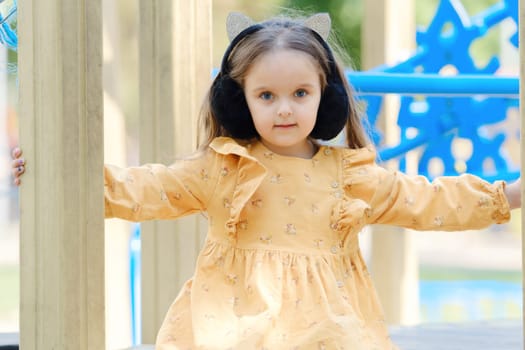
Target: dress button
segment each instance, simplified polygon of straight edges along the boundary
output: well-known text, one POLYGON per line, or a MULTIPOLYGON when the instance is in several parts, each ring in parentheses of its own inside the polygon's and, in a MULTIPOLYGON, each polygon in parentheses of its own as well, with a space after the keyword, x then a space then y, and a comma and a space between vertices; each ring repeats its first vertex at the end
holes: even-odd
POLYGON ((343 197, 343 193, 339 190, 338 190, 333 193, 333 194, 335 198, 340 199, 343 197))
POLYGON ((334 188, 338 188, 339 185, 337 181, 333 181, 335 182, 332 182, 331 187, 334 188))
POLYGON ((338 247, 336 246, 332 246, 330 249, 331 253, 336 254, 338 251, 338 247))

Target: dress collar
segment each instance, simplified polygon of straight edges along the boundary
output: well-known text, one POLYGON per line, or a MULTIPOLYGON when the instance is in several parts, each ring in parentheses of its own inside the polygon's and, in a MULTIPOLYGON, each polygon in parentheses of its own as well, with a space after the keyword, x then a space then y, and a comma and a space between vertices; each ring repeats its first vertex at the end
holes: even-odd
POLYGON ((257 161, 257 159, 252 156, 249 151, 249 144, 246 146, 241 145, 235 140, 231 138, 227 137, 218 137, 213 139, 209 147, 218 153, 224 155, 233 154, 248 158, 257 161))

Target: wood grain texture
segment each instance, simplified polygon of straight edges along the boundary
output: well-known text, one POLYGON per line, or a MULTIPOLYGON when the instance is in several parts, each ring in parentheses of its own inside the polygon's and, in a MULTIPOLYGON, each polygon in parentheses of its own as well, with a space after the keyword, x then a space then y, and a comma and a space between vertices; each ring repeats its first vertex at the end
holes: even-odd
POLYGON ((21 281, 20 342, 23 349, 103 349, 105 345, 104 300, 104 249, 102 165, 103 130, 101 3, 97 0, 43 1, 21 0, 19 4, 18 28, 20 40, 19 55, 20 137, 28 167, 21 190, 21 230, 20 247, 21 281))
MULTIPOLYGON (((206 91, 211 81, 211 0, 189 1, 154 0, 140 2, 140 150, 141 164, 154 162, 170 164, 177 158, 191 153, 196 147, 198 113, 206 91)), ((144 342, 153 343, 161 323, 169 306, 177 295, 184 282, 193 274, 195 261, 205 233, 206 225, 198 215, 169 222, 148 222, 142 224, 142 336, 144 342)))

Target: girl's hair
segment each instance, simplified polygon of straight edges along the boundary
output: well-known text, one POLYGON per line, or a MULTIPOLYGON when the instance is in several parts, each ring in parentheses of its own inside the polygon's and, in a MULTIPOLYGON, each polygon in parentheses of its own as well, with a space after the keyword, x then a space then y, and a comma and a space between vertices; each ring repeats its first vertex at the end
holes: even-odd
POLYGON ((200 123, 205 132, 204 139, 198 143, 203 147, 207 146, 215 137, 226 136, 247 142, 258 137, 242 89, 246 75, 250 67, 260 56, 275 50, 289 49, 301 51, 311 56, 319 66, 322 94, 316 123, 310 136, 315 139, 328 140, 334 138, 345 128, 347 144, 348 148, 358 148, 366 146, 369 142, 348 83, 341 65, 335 58, 328 44, 314 31, 297 20, 277 18, 250 26, 235 37, 226 51, 221 66, 221 70, 215 79, 202 106, 200 117, 200 123))

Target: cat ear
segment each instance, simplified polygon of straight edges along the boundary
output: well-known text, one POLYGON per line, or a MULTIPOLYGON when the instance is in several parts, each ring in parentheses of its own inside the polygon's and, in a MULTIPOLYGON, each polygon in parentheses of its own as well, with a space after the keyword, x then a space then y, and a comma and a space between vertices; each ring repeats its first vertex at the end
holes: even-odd
POLYGON ((331 29, 331 21, 330 17, 328 13, 320 13, 313 15, 305 20, 302 24, 318 33, 325 41, 327 40, 331 29))
POLYGON ((229 38, 230 42, 240 33, 245 29, 255 24, 253 20, 247 16, 241 13, 237 12, 230 12, 227 17, 226 24, 227 33, 229 38))

